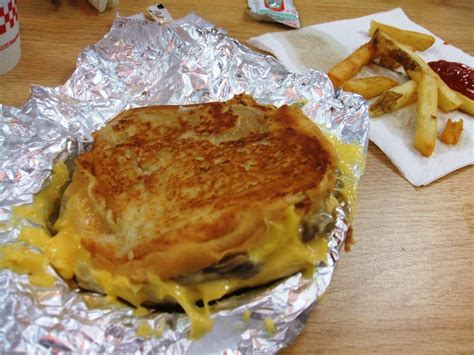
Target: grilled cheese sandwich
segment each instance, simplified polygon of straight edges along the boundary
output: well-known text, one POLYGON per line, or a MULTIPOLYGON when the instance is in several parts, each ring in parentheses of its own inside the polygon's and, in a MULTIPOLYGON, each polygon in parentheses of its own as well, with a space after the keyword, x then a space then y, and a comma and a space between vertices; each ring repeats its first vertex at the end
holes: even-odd
MULTIPOLYGON (((92 150, 79 156, 76 160, 73 178, 62 199, 60 216, 54 226, 57 234, 44 244, 44 253, 63 278, 75 277, 83 287, 123 299, 138 307, 147 303, 178 302, 191 319, 191 337, 198 337, 212 327, 208 303, 239 289, 261 285, 299 271, 311 272, 317 264, 326 260, 327 247, 322 220, 328 221, 338 203, 334 190, 336 175, 337 159, 333 146, 299 109, 287 106, 279 108, 259 105, 248 96, 241 95, 227 102, 188 106, 161 106, 129 110, 120 115, 95 134, 92 150), (204 307, 197 307, 195 301, 203 301, 204 307)), ((340 144, 335 146, 344 156, 353 158, 358 154, 340 144)), ((355 187, 348 180, 345 185, 345 199, 352 199, 355 187)))

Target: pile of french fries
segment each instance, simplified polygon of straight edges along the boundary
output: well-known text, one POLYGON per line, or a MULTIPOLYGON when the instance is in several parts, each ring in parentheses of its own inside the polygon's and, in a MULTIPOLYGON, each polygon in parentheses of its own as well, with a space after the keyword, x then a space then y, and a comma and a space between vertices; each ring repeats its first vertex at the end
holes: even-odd
MULTIPOLYGON (((371 40, 359 48, 329 71, 328 75, 335 87, 360 94, 367 99, 377 98, 369 106, 369 112, 372 117, 376 117, 386 113, 392 112, 412 103, 418 100, 415 130, 413 141, 413 147, 424 156, 431 156, 436 145, 438 114, 438 107, 445 112, 449 112, 459 109, 474 116, 474 101, 465 96, 449 88, 445 83, 415 51, 424 51, 435 43, 435 38, 429 35, 417 32, 404 30, 372 21, 369 33, 371 40), (378 64, 389 69, 394 69, 402 66, 410 81, 401 84, 387 77, 379 76, 356 79, 351 79, 365 66, 377 60, 378 64)), ((456 135, 451 140, 457 142, 462 131, 462 119, 455 130, 450 129, 451 135, 456 135)))

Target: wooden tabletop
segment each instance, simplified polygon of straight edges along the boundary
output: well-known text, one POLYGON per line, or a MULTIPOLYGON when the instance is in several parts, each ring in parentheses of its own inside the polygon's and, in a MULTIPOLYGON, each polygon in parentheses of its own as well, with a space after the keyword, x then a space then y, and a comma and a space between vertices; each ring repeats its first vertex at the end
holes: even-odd
MULTIPOLYGON (((343 256, 323 302, 314 309, 302 334, 282 353, 423 351, 474 352, 474 171, 472 167, 463 168, 425 187, 416 188, 409 184, 379 149, 370 143, 366 171, 359 189, 358 203, 354 226, 357 243, 353 251, 343 256)), ((0 77, 0 103, 19 106, 28 98, 30 85, 58 86, 72 74, 78 53, 85 47, 98 41, 108 30, 117 10, 99 13, 84 0, 70 1, 45 1, 23 0, 18 3, 21 29, 22 55, 20 63, 10 72, 0 77)), ((323 0, 295 0, 303 26, 335 20, 362 16, 400 6, 410 18, 453 45, 472 55, 474 51, 473 26, 474 2, 470 0, 442 1, 434 0, 371 1, 323 0)), ((282 26, 254 21, 245 14, 246 1, 163 0, 164 4, 176 19, 192 11, 209 21, 229 31, 229 35, 243 42, 253 36, 268 32, 285 30, 282 26)), ((121 15, 130 15, 145 10, 153 1, 121 1, 118 10, 121 15)))

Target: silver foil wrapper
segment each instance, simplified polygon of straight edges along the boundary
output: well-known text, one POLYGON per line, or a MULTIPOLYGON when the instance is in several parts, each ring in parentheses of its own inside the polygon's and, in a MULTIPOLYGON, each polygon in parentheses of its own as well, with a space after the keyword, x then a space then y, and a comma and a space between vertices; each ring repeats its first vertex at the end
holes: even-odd
MULTIPOLYGON (((368 135, 367 103, 359 96, 334 90, 326 75, 316 71, 299 74, 291 73, 272 57, 253 51, 194 14, 165 24, 147 20, 141 14, 129 17, 119 17, 102 40, 82 51, 77 61, 77 68, 65 85, 53 88, 34 86, 29 99, 20 109, 0 105, 0 224, 0 243, 14 242, 20 231, 10 223, 11 206, 32 201, 32 195, 40 190, 48 179, 56 160, 78 155, 91 141, 91 134, 124 109, 159 104, 190 104, 226 100, 241 92, 249 93, 260 102, 277 105, 299 103, 308 116, 342 141, 357 144, 366 150, 368 135)), ((90 307, 91 299, 100 302, 102 296, 80 292, 58 277, 54 287, 47 289, 31 286, 26 275, 19 275, 7 270, 0 270, 0 347, 5 351, 42 352, 70 351, 75 352, 108 352, 223 353, 230 354, 253 353, 272 353, 289 344, 301 331, 311 309, 328 286, 349 228, 346 209, 341 207, 333 230, 328 237, 330 252, 327 265, 319 265, 311 279, 297 274, 269 287, 230 298, 218 303, 213 312, 215 327, 200 340, 190 340, 187 336, 190 326, 186 314, 157 312, 138 319, 131 308, 110 306, 90 307), (166 324, 162 337, 141 338, 136 333, 139 322, 147 322, 153 329, 166 324), (263 324, 265 317, 275 321, 275 332, 269 335, 263 324), (250 321, 244 321, 241 316, 247 310, 251 312, 250 321)), ((362 173, 364 162, 350 166, 359 180, 362 173)))

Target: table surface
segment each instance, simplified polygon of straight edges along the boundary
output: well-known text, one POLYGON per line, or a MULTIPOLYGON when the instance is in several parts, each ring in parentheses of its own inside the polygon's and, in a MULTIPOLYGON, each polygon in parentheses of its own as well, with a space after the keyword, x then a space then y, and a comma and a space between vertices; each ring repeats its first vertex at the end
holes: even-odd
MULTIPOLYGON (((369 147, 365 174, 360 185, 354 228, 357 243, 352 252, 344 254, 323 302, 314 309, 303 332, 283 353, 419 351, 474 351, 474 171, 472 167, 463 168, 425 187, 415 188, 406 181, 383 153, 372 142, 369 147)), ((10 72, 0 77, 0 103, 19 106, 28 98, 30 85, 56 86, 62 84, 73 72, 78 54, 85 47, 96 42, 108 31, 116 12, 112 9, 100 14, 85 1, 52 1, 23 0, 18 3, 21 27, 22 57, 20 63, 10 72)), ((472 55, 474 51, 472 19, 474 8, 474 1, 403 0, 397 1, 295 0, 303 26, 342 19, 362 16, 400 6, 410 18, 453 45, 472 55)), ((210 22, 228 30, 230 35, 243 42, 253 36, 268 32, 285 30, 283 26, 253 21, 245 12, 246 1, 162 0, 175 19, 193 11, 210 22)), ((122 1, 118 8, 122 16, 144 11, 153 1, 122 1)))

